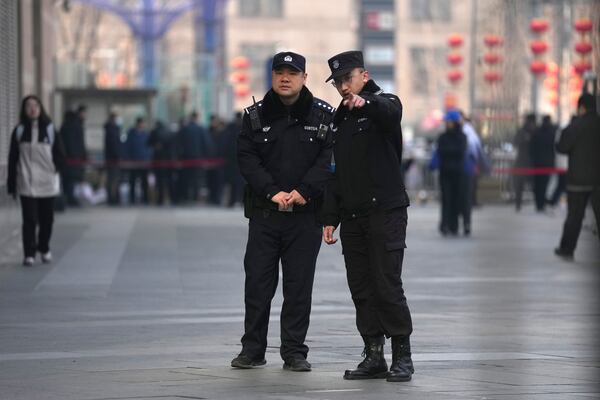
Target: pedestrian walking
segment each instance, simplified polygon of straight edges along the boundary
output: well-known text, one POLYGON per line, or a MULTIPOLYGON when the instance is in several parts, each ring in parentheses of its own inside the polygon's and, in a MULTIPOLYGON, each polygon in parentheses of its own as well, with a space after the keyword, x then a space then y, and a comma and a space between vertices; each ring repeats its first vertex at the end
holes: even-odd
POLYGON ((574 254, 588 202, 590 201, 595 215, 597 227, 600 229, 600 118, 596 111, 596 99, 591 94, 585 93, 578 100, 578 114, 562 132, 560 139, 556 147, 557 151, 568 155, 567 187, 567 198, 568 210, 559 247, 555 248, 555 254, 566 259, 573 259, 574 254))
MULTIPOLYGON (((464 188, 464 183, 467 178, 465 172, 465 158, 467 154, 467 138, 463 132, 460 113, 454 110, 450 110, 446 114, 444 118, 446 125, 446 131, 438 138, 436 150, 439 158, 439 175, 441 194, 441 215, 440 232, 444 235, 457 235, 458 231, 459 215, 462 209, 462 202, 464 197, 460 190, 464 188)), ((465 233, 470 233, 470 227, 465 226, 465 233)))
POLYGON ((321 201, 324 186, 330 176, 331 138, 329 127, 333 109, 329 104, 313 96, 306 86, 306 61, 302 55, 291 52, 281 52, 274 56, 272 62, 272 87, 260 102, 246 109, 238 142, 238 160, 241 172, 248 183, 245 195, 245 214, 249 219, 248 239, 244 261, 245 277, 245 319, 241 353, 230 362, 233 368, 249 368, 264 365, 271 302, 277 288, 280 260, 282 267, 283 301, 281 313, 281 339, 280 354, 284 362, 283 368, 292 371, 311 371, 311 365, 307 359, 309 349, 305 342, 310 317, 312 290, 317 256, 320 248, 322 228, 317 219, 317 210, 321 201))
POLYGON ((60 194, 59 172, 64 166, 64 150, 61 138, 47 114, 39 98, 32 95, 23 98, 19 119, 19 123, 12 132, 9 151, 7 185, 8 193, 15 198, 19 195, 22 214, 22 238, 24 254, 23 266, 32 266, 35 261, 36 253, 40 252, 42 262, 47 263, 51 262, 52 256, 50 249, 50 241, 52 233, 54 217, 54 198, 60 194))
POLYGON ((409 381, 414 371, 410 347, 410 336, 412 332, 412 322, 404 291, 401 277, 406 235, 408 198, 402 178, 401 164, 402 156, 402 134, 401 130, 402 106, 398 96, 385 92, 371 79, 364 65, 362 51, 346 51, 327 60, 332 74, 329 78, 342 98, 333 120, 335 175, 327 189, 323 213, 325 242, 330 245, 338 241, 332 235, 340 224, 340 235, 346 267, 348 283, 356 311, 356 324, 364 343, 364 360, 354 369, 345 371, 344 380, 385 378, 389 381, 409 381), (384 355, 385 336, 392 339, 392 363, 389 371, 384 355))

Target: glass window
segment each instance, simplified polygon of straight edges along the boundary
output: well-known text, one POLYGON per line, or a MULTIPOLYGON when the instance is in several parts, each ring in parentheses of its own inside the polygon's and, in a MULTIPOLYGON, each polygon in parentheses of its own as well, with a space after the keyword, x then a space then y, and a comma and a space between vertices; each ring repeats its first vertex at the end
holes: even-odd
POLYGON ((412 21, 425 22, 431 22, 435 21, 448 22, 452 19, 451 6, 451 0, 410 0, 410 13, 412 21))
POLYGON ((239 0, 239 11, 241 17, 274 17, 272 18, 282 17, 283 13, 283 0, 239 0))
POLYGON ((412 69, 411 79, 412 85, 412 90, 419 93, 425 94, 429 94, 429 77, 426 59, 426 52, 424 48, 416 47, 410 48, 410 57, 412 69))
POLYGON ((392 45, 365 45, 365 63, 368 65, 393 65, 394 63, 395 54, 394 49, 392 45))

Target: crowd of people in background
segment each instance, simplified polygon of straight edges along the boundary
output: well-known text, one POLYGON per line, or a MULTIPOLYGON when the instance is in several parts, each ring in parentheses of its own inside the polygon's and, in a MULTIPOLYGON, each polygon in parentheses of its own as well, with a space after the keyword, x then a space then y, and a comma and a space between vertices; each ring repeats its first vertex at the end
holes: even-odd
POLYGON ((524 118, 522 126, 515 135, 513 141, 516 151, 514 180, 515 200, 516 211, 521 211, 524 190, 528 185, 532 190, 536 212, 544 212, 548 206, 555 207, 566 190, 566 174, 557 172, 556 168, 564 165, 564 157, 556 154, 555 147, 559 130, 558 126, 554 124, 548 115, 543 116, 539 125, 534 114, 527 114, 524 118), (557 175, 556 184, 552 193, 548 193, 549 185, 552 175, 557 175))
MULTIPOLYGON (((236 158, 236 142, 241 126, 241 113, 237 113, 232 121, 226 122, 216 116, 210 116, 208 127, 203 127, 198 112, 193 112, 176 123, 168 124, 158 119, 151 128, 143 117, 138 117, 132 127, 125 134, 118 113, 112 111, 104 125, 103 165, 100 170, 103 189, 106 193, 106 203, 112 206, 128 204, 170 204, 174 205, 191 204, 202 201, 212 205, 225 205, 231 207, 242 202, 243 182, 238 170, 236 158)), ((67 163, 63 175, 63 185, 64 199, 67 206, 80 206, 80 196, 77 192, 77 187, 84 179, 84 173, 88 160, 84 130, 86 107, 82 105, 75 111, 67 111, 60 132, 64 141, 67 163)))

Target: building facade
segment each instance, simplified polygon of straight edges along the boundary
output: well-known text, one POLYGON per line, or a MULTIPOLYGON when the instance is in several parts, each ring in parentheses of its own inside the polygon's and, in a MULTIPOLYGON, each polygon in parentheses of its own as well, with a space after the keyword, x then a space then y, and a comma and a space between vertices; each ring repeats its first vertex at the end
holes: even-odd
POLYGON ((0 38, 0 106, 0 245, 18 229, 20 218, 15 202, 7 196, 6 189, 7 164, 10 136, 18 120, 21 98, 28 94, 34 94, 39 96, 50 114, 53 108, 54 72, 53 68, 54 38, 54 19, 55 7, 53 2, 38 0, 5 0, 0 3, 0 24, 2 31, 0 38))

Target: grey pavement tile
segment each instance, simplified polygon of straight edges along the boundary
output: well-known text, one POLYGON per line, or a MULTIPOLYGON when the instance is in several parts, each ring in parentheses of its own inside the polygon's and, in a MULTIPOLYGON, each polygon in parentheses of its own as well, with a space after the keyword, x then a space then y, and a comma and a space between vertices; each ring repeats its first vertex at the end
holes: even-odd
MULTIPOLYGON (((266 368, 243 372, 229 367, 229 362, 240 350, 240 337, 243 326, 243 256, 248 226, 240 211, 189 207, 180 209, 129 208, 125 209, 84 209, 58 216, 53 241, 56 263, 29 269, 20 268, 18 255, 0 268, 0 399, 18 400, 45 399, 77 400, 142 399, 382 399, 399 398, 433 400, 533 399, 564 400, 600 398, 599 361, 597 331, 600 321, 597 311, 600 260, 594 253, 598 240, 584 231, 575 263, 564 263, 551 253, 563 222, 563 216, 514 215, 508 207, 486 207, 475 212, 474 238, 447 240, 436 234, 438 211, 436 207, 411 207, 403 276, 414 323, 412 342, 416 371, 413 381, 397 385, 380 381, 349 382, 342 379, 343 370, 354 367, 361 359, 362 343, 355 326, 353 306, 346 283, 345 269, 339 246, 322 246, 313 291, 313 311, 307 341, 314 370, 307 374, 284 372, 279 354, 279 316, 282 299, 280 287, 273 299, 266 368)), ((391 354, 389 341, 385 349, 389 363, 391 354)))

